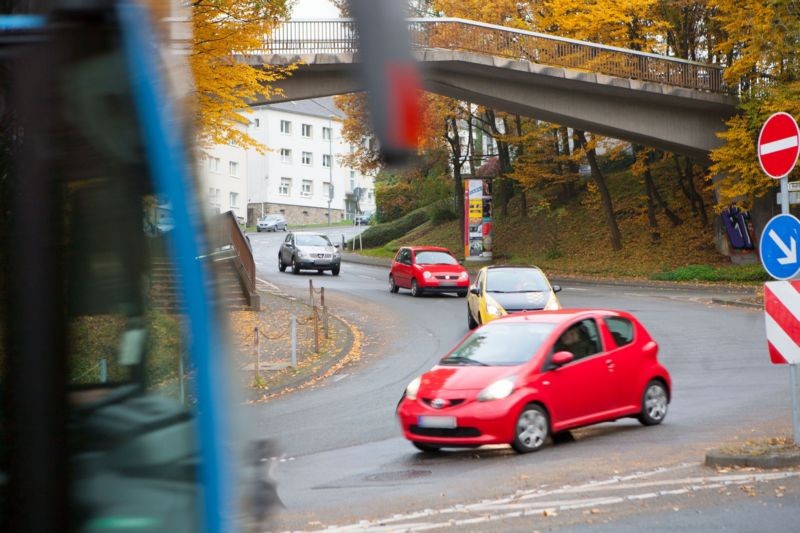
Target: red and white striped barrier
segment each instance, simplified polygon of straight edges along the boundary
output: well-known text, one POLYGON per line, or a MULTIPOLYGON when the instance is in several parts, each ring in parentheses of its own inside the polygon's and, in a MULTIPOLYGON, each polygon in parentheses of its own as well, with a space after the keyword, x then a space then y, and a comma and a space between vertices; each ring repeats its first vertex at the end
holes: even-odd
POLYGON ((765 283, 764 296, 766 331, 770 357, 773 364, 795 364, 800 363, 800 281, 777 281, 765 283))

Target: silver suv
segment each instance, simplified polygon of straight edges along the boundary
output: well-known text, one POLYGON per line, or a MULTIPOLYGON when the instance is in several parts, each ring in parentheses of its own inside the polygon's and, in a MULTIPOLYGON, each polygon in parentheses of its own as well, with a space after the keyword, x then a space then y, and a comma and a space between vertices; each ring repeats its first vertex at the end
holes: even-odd
POLYGON ((338 246, 333 245, 327 236, 319 233, 301 232, 290 232, 286 237, 280 248, 278 258, 279 271, 284 272, 287 266, 291 266, 293 274, 299 274, 301 269, 316 270, 321 273, 329 269, 334 276, 340 273, 341 256, 338 246))
POLYGON ((288 226, 284 215, 280 214, 269 214, 257 221, 257 232, 266 231, 276 231, 280 230, 287 231, 288 226))

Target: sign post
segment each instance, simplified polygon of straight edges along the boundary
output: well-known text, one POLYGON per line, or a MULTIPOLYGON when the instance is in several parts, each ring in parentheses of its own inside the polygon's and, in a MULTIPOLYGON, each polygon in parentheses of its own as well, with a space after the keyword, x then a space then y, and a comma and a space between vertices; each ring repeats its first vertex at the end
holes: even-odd
MULTIPOLYGON (((769 117, 761 128, 757 145, 759 165, 768 176, 780 180, 782 214, 772 218, 764 229, 760 243, 761 259, 765 269, 772 277, 781 280, 788 280, 796 276, 800 268, 797 253, 797 244, 800 240, 800 221, 790 214, 788 176, 796 164, 800 150, 800 129, 792 116, 780 111, 769 117)), ((800 282, 783 282, 766 282, 764 292, 767 338, 771 359, 774 364, 789 364, 793 435, 794 442, 800 445, 800 417, 798 413, 797 382, 797 366, 800 361, 800 320, 800 292, 800 282)))

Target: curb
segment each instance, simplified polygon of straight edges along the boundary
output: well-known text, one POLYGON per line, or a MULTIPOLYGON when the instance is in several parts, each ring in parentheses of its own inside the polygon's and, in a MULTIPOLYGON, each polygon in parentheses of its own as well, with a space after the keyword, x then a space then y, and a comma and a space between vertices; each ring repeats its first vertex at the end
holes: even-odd
POLYGON ((763 309, 763 303, 742 301, 743 300, 731 300, 719 298, 711 298, 711 303, 721 305, 725 305, 742 307, 754 309, 763 309))
POLYGON ((788 467, 800 466, 800 452, 796 452, 780 454, 769 454, 758 456, 730 454, 718 449, 707 452, 705 462, 706 466, 721 467, 733 467, 733 466, 769 469, 790 468, 788 467))
MULTIPOLYGON (((755 296, 759 286, 743 287, 703 283, 658 281, 654 280, 615 279, 589 278, 574 276, 563 275, 550 277, 551 283, 560 284, 576 283, 592 285, 620 286, 634 288, 657 288, 661 289, 706 290, 712 289, 720 292, 735 295, 755 296)), ((392 259, 366 256, 350 252, 344 252, 341 259, 346 262, 390 268, 392 259)), ((737 305, 745 307, 762 308, 763 304, 759 303, 721 298, 711 298, 712 303, 723 305, 737 305)))

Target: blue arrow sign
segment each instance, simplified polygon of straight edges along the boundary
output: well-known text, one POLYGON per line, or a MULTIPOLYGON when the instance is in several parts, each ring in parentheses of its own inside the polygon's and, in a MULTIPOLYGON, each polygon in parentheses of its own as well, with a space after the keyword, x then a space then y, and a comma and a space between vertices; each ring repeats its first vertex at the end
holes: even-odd
POLYGON ((798 243, 800 243, 800 220, 789 214, 781 214, 772 218, 765 227, 762 233, 760 241, 760 251, 762 264, 769 275, 779 280, 786 280, 795 277, 800 271, 800 263, 798 256, 798 243))

